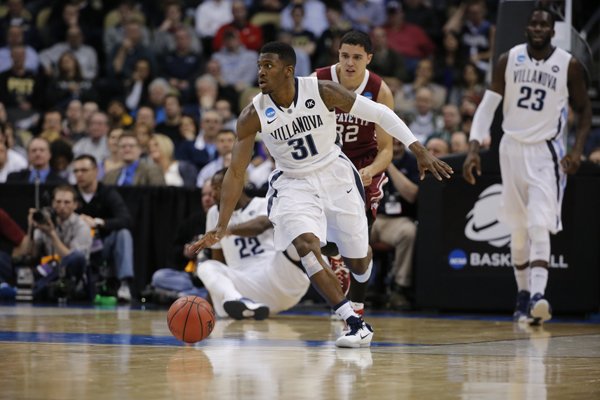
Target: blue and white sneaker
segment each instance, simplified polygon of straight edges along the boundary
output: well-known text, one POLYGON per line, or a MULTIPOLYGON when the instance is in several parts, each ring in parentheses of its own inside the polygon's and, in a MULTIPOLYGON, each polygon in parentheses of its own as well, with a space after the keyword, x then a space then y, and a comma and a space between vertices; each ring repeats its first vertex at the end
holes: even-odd
POLYGON ((336 340, 335 345, 342 348, 352 348, 369 347, 373 337, 373 330, 370 325, 360 318, 355 317, 351 317, 346 321, 349 327, 349 331, 343 331, 344 334, 336 340))
POLYGON ((529 305, 529 317, 531 318, 530 325, 539 325, 551 319, 552 315, 552 311, 551 307, 549 303, 544 297, 541 293, 535 293, 531 299, 529 305))
POLYGON ((265 320, 269 315, 270 310, 266 305, 252 301, 251 299, 245 298, 241 298, 236 300, 225 301, 223 304, 224 309, 230 317, 237 320, 241 320, 247 318, 252 318, 256 320, 265 320))
POLYGON ((530 298, 530 291, 523 290, 518 292, 516 301, 516 305, 515 310, 513 314, 513 322, 525 322, 528 320, 529 316, 528 317, 530 298))

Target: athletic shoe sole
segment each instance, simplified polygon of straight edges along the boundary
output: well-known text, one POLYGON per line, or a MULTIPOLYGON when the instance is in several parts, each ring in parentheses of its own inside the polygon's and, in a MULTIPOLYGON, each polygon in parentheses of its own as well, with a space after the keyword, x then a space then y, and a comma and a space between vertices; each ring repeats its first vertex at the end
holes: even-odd
POLYGON ((228 301, 223 304, 224 309, 230 317, 237 320, 241 320, 247 318, 252 318, 256 320, 263 320, 269 317, 269 307, 262 305, 258 305, 257 308, 253 309, 248 308, 244 302, 237 300, 232 301, 228 301))
POLYGON ((531 309, 530 313, 533 320, 531 323, 533 325, 538 325, 551 319, 550 306, 549 302, 544 299, 540 299, 535 303, 531 309))

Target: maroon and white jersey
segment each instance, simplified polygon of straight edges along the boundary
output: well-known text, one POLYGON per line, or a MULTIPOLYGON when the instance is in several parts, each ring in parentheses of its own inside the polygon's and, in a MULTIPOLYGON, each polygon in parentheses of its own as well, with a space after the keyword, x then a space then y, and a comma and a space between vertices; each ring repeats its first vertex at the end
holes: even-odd
MULTIPOLYGON (((350 158, 357 168, 360 168, 355 160, 363 160, 366 158, 374 159, 378 152, 377 141, 375 130, 375 123, 363 120, 336 108, 337 133, 342 145, 342 151, 350 158)), ((382 78, 366 69, 363 81, 355 91, 356 94, 364 96, 376 102, 377 100, 382 80, 382 78)), ((340 83, 339 77, 337 76, 336 69, 337 63, 328 67, 321 68, 316 70, 316 75, 318 79, 329 80, 340 83)))
MULTIPOLYGON (((377 137, 374 123, 363 120, 336 108, 335 110, 336 116, 338 141, 342 146, 342 150, 358 170, 370 165, 378 154, 377 137)), ((383 171, 373 177, 371 184, 365 188, 366 200, 366 206, 375 218, 379 202, 383 196, 383 187, 389 180, 383 171)), ((382 78, 366 69, 363 81, 355 91, 356 95, 362 95, 373 101, 377 101, 382 82, 382 78)), ((335 65, 315 70, 317 78, 323 80, 330 80, 340 84, 335 65)))

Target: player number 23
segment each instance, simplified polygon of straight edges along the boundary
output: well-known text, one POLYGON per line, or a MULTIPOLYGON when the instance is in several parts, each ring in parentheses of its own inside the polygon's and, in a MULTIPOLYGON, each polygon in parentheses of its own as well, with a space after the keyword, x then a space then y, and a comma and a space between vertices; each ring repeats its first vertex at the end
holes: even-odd
POLYGON ((518 99, 517 106, 521 108, 529 109, 529 108, 535 111, 540 111, 543 109, 545 96, 546 96, 546 91, 542 89, 536 89, 534 90, 530 87, 526 86, 522 86, 520 92, 522 96, 518 99))

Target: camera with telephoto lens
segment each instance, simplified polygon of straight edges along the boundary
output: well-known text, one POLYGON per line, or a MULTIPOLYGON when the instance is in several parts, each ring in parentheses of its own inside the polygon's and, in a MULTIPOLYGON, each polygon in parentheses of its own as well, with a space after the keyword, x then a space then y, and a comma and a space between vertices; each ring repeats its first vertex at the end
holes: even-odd
POLYGON ((32 216, 34 222, 38 224, 49 225, 50 221, 51 222, 56 225, 56 214, 54 210, 50 207, 44 207, 35 211, 32 216))

